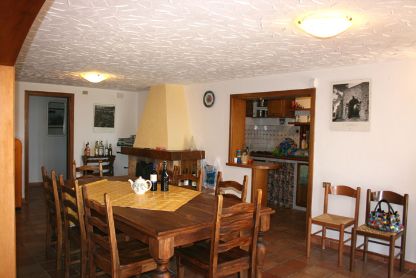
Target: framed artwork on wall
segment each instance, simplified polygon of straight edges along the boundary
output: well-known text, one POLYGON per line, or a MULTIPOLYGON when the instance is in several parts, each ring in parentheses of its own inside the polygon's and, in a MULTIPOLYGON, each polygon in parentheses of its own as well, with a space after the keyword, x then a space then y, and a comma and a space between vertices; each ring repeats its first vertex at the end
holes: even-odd
POLYGON ((94 105, 94 131, 97 132, 114 132, 115 124, 115 105, 95 104, 94 105))
POLYGON ((61 136, 65 135, 66 123, 65 124, 66 114, 66 104, 63 102, 54 102, 50 101, 52 102, 48 102, 48 135, 51 136, 61 136))
POLYGON ((369 131, 370 127, 370 80, 357 80, 353 81, 332 83, 332 91, 331 128, 332 130, 351 131, 369 131))

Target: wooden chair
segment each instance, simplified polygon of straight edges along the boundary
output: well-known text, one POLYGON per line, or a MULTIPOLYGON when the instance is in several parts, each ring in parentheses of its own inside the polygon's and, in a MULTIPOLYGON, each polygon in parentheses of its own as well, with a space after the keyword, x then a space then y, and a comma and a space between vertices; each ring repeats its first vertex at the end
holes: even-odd
POLYGON ((64 263, 65 273, 65 277, 69 277, 69 269, 71 264, 80 263, 80 271, 81 277, 86 277, 87 255, 87 241, 84 220, 84 208, 81 190, 77 180, 72 180, 72 185, 65 185, 62 174, 59 178, 62 200, 62 204, 64 220, 63 244, 65 257, 64 263), (73 253, 79 253, 80 260, 71 261, 73 253))
POLYGON ((173 178, 173 184, 180 185, 181 183, 181 181, 188 180, 196 183, 196 187, 194 187, 191 185, 182 185, 182 187, 184 187, 195 190, 200 191, 202 191, 202 188, 203 178, 201 170, 198 170, 198 172, 197 176, 190 174, 182 174, 176 173, 176 174, 173 178))
POLYGON ((354 258, 355 256, 357 235, 361 235, 364 236, 364 243, 357 248, 359 251, 362 247, 363 253, 363 258, 366 263, 367 260, 368 242, 389 246, 388 275, 388 277, 393 277, 394 263, 394 259, 400 255, 400 271, 404 271, 405 254, 406 242, 408 207, 408 194, 401 195, 390 191, 380 191, 372 192, 369 188, 367 191, 366 218, 366 223, 368 223, 369 214, 371 210, 371 203, 385 200, 392 204, 400 205, 402 208, 401 217, 403 226, 403 230, 399 232, 385 232, 371 228, 364 224, 354 229, 352 235, 351 251, 350 266, 350 270, 353 271, 354 267, 354 258), (396 241, 401 238, 400 246, 396 246, 396 241), (401 250, 395 256, 395 249, 401 250), (379 239, 377 240, 369 240, 369 238, 379 239))
POLYGON ((98 165, 83 165, 78 167, 77 168, 76 163, 74 159, 72 168, 73 170, 73 178, 75 179, 93 177, 97 177, 95 176, 103 177, 103 167, 101 162, 98 163, 98 165), (77 177, 77 173, 79 173, 82 175, 78 176, 77 177))
POLYGON ((47 225, 46 236, 46 254, 48 257, 48 251, 51 246, 55 245, 56 251, 56 266, 57 270, 61 270, 62 250, 63 237, 62 222, 62 215, 61 206, 57 184, 57 181, 55 171, 51 171, 51 176, 49 177, 45 168, 42 166, 41 168, 43 180, 43 185, 46 204, 47 225))
POLYGON ((191 246, 176 249, 176 257, 178 277, 184 277, 184 265, 189 266, 210 278, 227 276, 236 273, 247 271, 250 277, 255 277, 256 267, 256 247, 258 234, 262 192, 259 189, 254 203, 247 203, 241 202, 235 205, 225 208, 223 206, 223 195, 217 195, 215 220, 210 243, 206 241, 200 242, 191 246))
POLYGON ((83 189, 85 212, 85 217, 89 246, 89 257, 90 277, 96 277, 96 266, 106 273, 118 278, 125 277, 129 277, 156 269, 156 263, 149 253, 148 246, 138 241, 117 242, 112 207, 108 193, 104 195, 104 206, 95 201, 88 199, 88 186, 84 186, 83 189))
POLYGON ((248 178, 247 175, 244 176, 243 183, 241 184, 235 181, 223 181, 222 178, 222 173, 220 170, 217 175, 216 187, 215 192, 216 195, 222 194, 224 196, 237 198, 244 202, 246 201, 247 193, 248 178))
POLYGON ((307 257, 310 257, 311 233, 312 224, 319 225, 323 228, 312 235, 322 233, 321 244, 322 249, 325 249, 326 229, 339 231, 338 256, 338 266, 343 266, 343 255, 344 243, 350 241, 351 238, 344 240, 344 233, 350 233, 344 230, 350 226, 357 227, 358 221, 360 198, 360 187, 354 189, 348 186, 338 185, 340 186, 331 186, 331 183, 324 182, 325 193, 324 194, 324 209, 323 214, 312 218, 310 215, 308 219, 307 236, 307 257), (350 197, 355 199, 355 204, 354 217, 349 217, 331 214, 328 213, 328 194, 345 196, 350 197))

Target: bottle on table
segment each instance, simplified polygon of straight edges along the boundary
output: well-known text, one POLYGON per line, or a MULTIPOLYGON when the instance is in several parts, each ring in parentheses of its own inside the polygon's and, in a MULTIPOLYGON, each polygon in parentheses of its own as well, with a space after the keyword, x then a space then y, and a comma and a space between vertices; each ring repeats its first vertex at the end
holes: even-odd
POLYGON ((108 156, 112 156, 112 144, 109 144, 108 151, 108 156))
POLYGON ((100 141, 99 146, 99 156, 104 156, 104 146, 102 141, 100 141))
POLYGON ((95 142, 94 151, 94 155, 97 156, 99 155, 99 142, 97 141, 95 142))
POLYGON ((90 151, 89 142, 87 142, 84 150, 84 156, 90 156, 90 151))
POLYGON ((165 161, 163 161, 162 166, 162 171, 160 179, 161 181, 161 191, 168 191, 169 189, 169 176, 167 170, 167 162, 165 161))
POLYGON ((304 133, 302 137, 301 144, 301 148, 302 150, 306 150, 308 148, 308 144, 306 138, 306 134, 304 133))
POLYGON ((150 180, 152 184, 151 189, 151 191, 157 191, 157 173, 155 164, 153 164, 152 170, 150 174, 150 180))
POLYGON ((108 148, 106 145, 104 151, 104 156, 108 156, 108 148))

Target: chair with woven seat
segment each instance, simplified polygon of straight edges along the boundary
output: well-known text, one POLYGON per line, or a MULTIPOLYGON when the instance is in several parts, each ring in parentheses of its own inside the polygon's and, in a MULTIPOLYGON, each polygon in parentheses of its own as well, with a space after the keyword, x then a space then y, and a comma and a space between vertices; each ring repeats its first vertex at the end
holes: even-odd
POLYGON ((346 228, 351 227, 357 228, 360 202, 360 186, 356 189, 344 185, 332 186, 327 182, 323 182, 324 192, 324 209, 322 214, 312 218, 310 215, 308 219, 307 236, 307 246, 306 251, 308 259, 310 257, 311 243, 311 229, 313 224, 322 226, 322 229, 314 233, 313 236, 321 232, 321 248, 325 250, 326 232, 327 229, 334 230, 339 232, 338 253, 338 266, 343 266, 343 255, 344 243, 350 241, 351 237, 344 241, 344 234, 349 232, 345 231, 346 228), (339 195, 349 197, 355 199, 355 203, 354 216, 352 217, 332 214, 328 213, 328 195, 339 195))
POLYGON ((245 203, 247 195, 248 177, 247 175, 244 176, 243 183, 241 184, 235 181, 227 180, 229 181, 223 181, 222 177, 222 173, 220 170, 217 175, 217 178, 215 191, 215 195, 217 195, 221 194, 226 197, 231 197, 240 199, 243 203, 244 201, 245 203))
POLYGON ((202 183, 203 183, 201 170, 198 170, 198 172, 197 176, 190 174, 180 174, 177 172, 175 176, 173 178, 173 184, 177 185, 191 189, 199 191, 202 191, 202 183), (195 182, 196 183, 196 187, 193 187, 192 184, 186 185, 181 185, 182 180, 183 181, 189 181, 193 183, 195 182))
POLYGON ((72 174, 74 179, 86 178, 95 177, 100 176, 98 177, 103 177, 103 167, 101 162, 98 162, 98 165, 86 165, 78 166, 77 168, 76 163, 74 159, 72 169, 72 174), (77 174, 79 173, 80 175, 77 174))
POLYGON ((83 191, 85 214, 85 219, 87 230, 89 249, 89 257, 90 277, 96 277, 96 266, 104 272, 114 277, 120 278, 125 277, 129 277, 156 269, 156 264, 154 260, 151 256, 147 245, 138 241, 132 240, 125 242, 118 242, 116 238, 116 233, 111 202, 108 194, 104 194, 104 206, 93 200, 88 200, 88 186, 84 186, 83 191))
POLYGON ((81 277, 86 277, 87 255, 87 241, 84 220, 84 208, 81 190, 77 180, 69 180, 66 186, 62 175, 59 178, 62 200, 62 206, 64 219, 63 220, 64 225, 63 236, 64 261, 65 277, 69 277, 69 268, 71 264, 79 263, 81 277), (79 254, 79 260, 72 260, 73 254, 79 254))
POLYGON ((372 192, 369 188, 367 191, 366 214, 365 223, 368 223, 368 221, 372 203, 384 200, 392 204, 398 205, 402 207, 401 217, 403 228, 400 232, 386 232, 374 229, 364 224, 353 230, 351 247, 350 270, 353 271, 354 267, 354 260, 356 249, 363 251, 363 258, 366 263, 367 259, 368 247, 368 242, 383 245, 389 247, 388 273, 388 277, 393 277, 394 265, 394 259, 400 255, 400 271, 404 270, 407 225, 408 207, 408 194, 401 195, 397 193, 389 191, 378 191, 372 192), (358 235, 364 236, 364 242, 356 248, 356 241, 358 235), (401 238, 400 246, 396 246, 396 241, 401 238), (399 249, 399 253, 395 254, 395 249, 399 249), (371 240, 376 239, 378 240, 371 240))
POLYGON ((191 246, 175 249, 178 277, 184 277, 184 266, 188 266, 209 277, 221 277, 230 275, 236 273, 247 271, 250 277, 255 277, 256 269, 256 247, 258 235, 262 192, 259 188, 254 203, 248 203, 240 202, 231 206, 225 207, 226 199, 221 195, 217 195, 215 219, 210 241, 202 241, 191 246))
POLYGON ((51 176, 48 176, 46 169, 42 166, 41 168, 43 181, 43 186, 45 198, 46 206, 47 223, 46 234, 46 243, 45 250, 48 257, 48 251, 51 246, 55 246, 56 252, 56 269, 60 270, 61 268, 63 236, 62 223, 62 216, 61 205, 57 183, 56 174, 54 170, 51 171, 51 176))

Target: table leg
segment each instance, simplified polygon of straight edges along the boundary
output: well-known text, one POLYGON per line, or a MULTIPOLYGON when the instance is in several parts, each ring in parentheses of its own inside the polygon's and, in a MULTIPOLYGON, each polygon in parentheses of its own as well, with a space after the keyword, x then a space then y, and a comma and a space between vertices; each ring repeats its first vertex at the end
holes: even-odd
POLYGON ((171 277, 168 268, 170 258, 174 255, 174 238, 159 239, 149 238, 149 247, 150 253, 157 263, 157 267, 153 275, 154 278, 167 278, 171 277))

